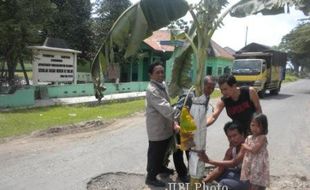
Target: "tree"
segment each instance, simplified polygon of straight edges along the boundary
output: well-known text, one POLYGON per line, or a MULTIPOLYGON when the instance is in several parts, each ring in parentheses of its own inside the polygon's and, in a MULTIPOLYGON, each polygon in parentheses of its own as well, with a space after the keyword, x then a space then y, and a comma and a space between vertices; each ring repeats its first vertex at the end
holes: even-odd
POLYGON ((69 44, 70 48, 79 50, 82 52, 78 57, 90 61, 92 57, 92 53, 95 49, 93 46, 93 34, 91 28, 91 14, 92 6, 89 0, 52 0, 56 5, 57 9, 53 13, 52 17, 45 24, 43 37, 51 37, 64 39, 69 44))
POLYGON ((93 26, 95 33, 95 37, 96 47, 99 48, 101 44, 107 36, 108 33, 112 27, 113 24, 122 13, 130 6, 131 6, 131 2, 128 0, 97 0, 95 4, 97 8, 96 8, 95 12, 97 16, 97 17, 94 18, 94 26, 93 26))
POLYGON ((41 40, 39 31, 42 27, 42 23, 49 17, 49 13, 52 12, 52 8, 51 4, 49 0, 12 0, 8 1, 0 1, 0 13, 1 11, 0 20, 0 57, 3 62, 0 75, 1 79, 0 83, 8 83, 9 86, 14 86, 14 75, 16 66, 18 62, 23 63, 22 60, 26 57, 30 55, 30 50, 26 47, 41 40), (6 64, 8 72, 4 71, 5 65, 6 64))
POLYGON ((295 73, 299 73, 299 67, 301 67, 302 72, 305 67, 310 68, 310 52, 308 51, 310 48, 310 22, 304 22, 291 31, 291 32, 283 37, 280 46, 283 49, 287 52, 291 61, 294 66, 295 73))

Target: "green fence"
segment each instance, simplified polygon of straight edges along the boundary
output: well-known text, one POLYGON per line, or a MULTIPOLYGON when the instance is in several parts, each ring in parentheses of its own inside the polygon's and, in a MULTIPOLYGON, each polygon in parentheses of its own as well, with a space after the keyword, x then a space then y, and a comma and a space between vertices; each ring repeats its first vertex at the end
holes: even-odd
POLYGON ((0 94, 0 108, 7 108, 24 107, 31 106, 35 104, 35 98, 34 94, 35 88, 32 86, 28 86, 21 89, 17 89, 14 94, 0 94))
MULTIPOLYGON (((94 89, 92 83, 84 83, 86 84, 67 85, 49 86, 51 85, 37 86, 32 86, 26 87, 22 89, 18 89, 14 94, 4 94, 0 95, 0 108, 7 108, 22 107, 33 106, 35 103, 35 99, 41 99, 60 98, 69 97, 90 96, 94 96, 94 89)), ((114 94, 118 93, 135 92, 141 92, 146 90, 148 82, 130 82, 126 83, 118 83, 120 84, 112 83, 105 83, 106 90, 104 91, 104 95, 114 94)))
MULTIPOLYGON (((53 86, 43 86, 39 87, 40 89, 40 94, 42 99, 47 98, 56 98, 69 97, 88 96, 92 96, 94 95, 94 91, 93 84, 91 83, 86 83, 84 84, 71 85, 53 86)), ((105 95, 119 93, 132 92, 136 92, 145 91, 148 84, 148 82, 129 82, 127 83, 118 83, 120 84, 112 83, 106 83, 103 85, 107 88, 104 92, 105 95)))
POLYGON ((42 99, 49 98, 54 98, 73 97, 86 96, 90 96, 94 95, 93 83, 86 83, 84 84, 75 84, 77 85, 72 84, 68 85, 48 86, 40 86, 40 94, 42 99), (47 94, 46 92, 47 89, 47 94), (45 96, 47 95, 48 97, 45 96))
POLYGON ((131 92, 138 92, 145 91, 147 87, 148 83, 149 82, 129 82, 127 83, 118 83, 120 84, 112 83, 106 83, 103 85, 107 88, 104 92, 105 95, 110 94, 120 93, 131 92))

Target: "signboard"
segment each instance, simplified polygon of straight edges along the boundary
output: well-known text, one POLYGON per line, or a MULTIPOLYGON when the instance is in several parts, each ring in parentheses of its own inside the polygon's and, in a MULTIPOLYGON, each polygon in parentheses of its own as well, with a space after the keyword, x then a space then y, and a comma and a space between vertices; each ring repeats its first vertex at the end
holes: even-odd
POLYGON ((68 52, 47 51, 45 50, 37 50, 35 54, 34 53, 33 69, 34 77, 36 82, 74 82, 75 68, 75 57, 74 53, 68 52))
POLYGON ((165 45, 178 47, 182 47, 184 45, 184 41, 176 40, 162 40, 161 42, 160 40, 160 45, 165 45))

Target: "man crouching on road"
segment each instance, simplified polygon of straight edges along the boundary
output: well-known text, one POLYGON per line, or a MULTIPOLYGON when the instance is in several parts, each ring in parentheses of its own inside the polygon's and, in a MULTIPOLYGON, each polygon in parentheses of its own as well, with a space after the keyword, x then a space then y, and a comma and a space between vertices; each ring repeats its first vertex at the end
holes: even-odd
POLYGON ((231 190, 247 190, 249 184, 240 180, 241 168, 244 155, 243 151, 241 151, 241 145, 244 143, 245 139, 244 135, 242 131, 242 127, 239 122, 229 122, 225 124, 224 129, 226 135, 228 139, 230 146, 226 152, 225 156, 223 161, 218 161, 212 160, 206 155, 204 151, 199 153, 199 156, 201 160, 212 165, 218 166, 204 179, 204 183, 209 183, 215 180, 222 186, 226 186, 231 190))

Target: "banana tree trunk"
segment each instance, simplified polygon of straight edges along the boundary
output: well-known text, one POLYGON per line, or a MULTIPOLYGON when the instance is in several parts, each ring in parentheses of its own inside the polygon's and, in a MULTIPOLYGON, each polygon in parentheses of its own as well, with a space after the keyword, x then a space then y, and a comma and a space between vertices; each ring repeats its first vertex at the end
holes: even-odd
POLYGON ((195 83, 196 95, 199 96, 203 94, 202 90, 203 84, 203 79, 206 73, 205 66, 206 61, 208 56, 207 51, 209 43, 210 40, 209 40, 207 35, 208 31, 206 30, 201 30, 203 31, 199 31, 197 36, 198 38, 197 51, 195 56, 196 58, 196 62, 197 66, 195 83))
POLYGON ((206 50, 202 49, 203 48, 198 48, 198 55, 196 57, 197 63, 197 67, 195 83, 196 94, 199 96, 202 94, 203 78, 204 77, 206 72, 205 71, 205 65, 207 54, 206 55, 206 50))
MULTIPOLYGON (((197 151, 205 150, 206 146, 206 138, 207 132, 206 127, 206 121, 205 119, 207 111, 207 107, 208 101, 206 97, 203 93, 203 79, 206 74, 205 66, 208 56, 207 52, 207 48, 209 43, 209 40, 206 35, 198 36, 198 45, 196 57, 197 69, 196 74, 195 85, 196 93, 197 97, 193 98, 193 104, 190 111, 194 119, 197 126, 197 129, 194 134, 194 140, 195 146, 193 149, 197 151)), ((191 177, 190 185, 190 189, 194 190, 195 189, 200 189, 203 187, 202 183, 202 179, 205 173, 205 163, 199 160, 197 153, 192 151, 189 162, 190 162, 189 168, 191 177)))
MULTIPOLYGON (((207 110, 206 103, 207 105, 207 99, 205 95, 201 95, 201 96, 193 98, 193 104, 192 104, 190 112, 194 119, 196 124, 197 128, 194 134, 194 141, 195 145, 196 146, 191 149, 197 150, 195 151, 205 150, 206 144, 206 127, 205 117, 207 110)), ((191 177, 192 179, 201 180, 204 175, 205 165, 205 163, 199 160, 198 157, 197 153, 192 151, 191 153, 189 162, 190 162, 189 168, 191 177)))

